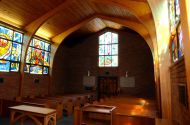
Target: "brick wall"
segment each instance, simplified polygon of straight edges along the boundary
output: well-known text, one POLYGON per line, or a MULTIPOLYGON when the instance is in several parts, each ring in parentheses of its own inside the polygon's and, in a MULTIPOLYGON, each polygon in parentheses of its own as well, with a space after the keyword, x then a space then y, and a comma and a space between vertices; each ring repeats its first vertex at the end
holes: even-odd
POLYGON ((17 94, 18 96, 19 92, 19 88, 20 78, 20 74, 18 73, 0 73, 0 78, 3 78, 3 83, 0 83, 0 98, 7 99, 12 99, 16 97, 17 94))
MULTIPOLYGON (((119 67, 115 68, 98 68, 98 36, 105 31, 91 35, 81 42, 77 41, 77 40, 72 42, 81 43, 72 46, 68 46, 63 43, 59 48, 55 56, 54 66, 53 71, 53 79, 57 93, 74 93, 83 92, 84 88, 82 84, 83 76, 87 74, 88 69, 91 75, 96 76, 100 76, 105 75, 105 72, 109 72, 109 75, 121 77, 119 76, 125 76, 125 72, 128 71, 129 76, 135 77, 136 84, 136 88, 122 88, 122 93, 129 95, 154 97, 155 93, 154 80, 153 61, 152 56, 150 50, 148 46, 141 36, 134 32, 128 30, 126 31, 116 31, 119 35, 119 67)), ((66 42, 68 41, 63 41, 66 42)))
POLYGON ((23 90, 23 96, 28 96, 33 95, 31 96, 47 95, 48 93, 49 80, 49 76, 43 75, 39 75, 25 74, 24 78, 23 87, 22 92, 23 90))
MULTIPOLYGON (((22 93, 23 91, 23 96, 27 96, 34 95, 32 96, 43 94, 48 94, 48 88, 49 80, 49 76, 36 75, 26 74, 25 73, 24 79, 22 93), (39 79, 39 83, 34 83, 35 78, 36 79, 39 79)), ((19 73, 15 73, 11 72, 13 73, 0 73, 0 78, 3 78, 4 83, 0 83, 0 98, 7 99, 13 99, 19 95, 19 90, 21 79, 21 75, 19 73)))

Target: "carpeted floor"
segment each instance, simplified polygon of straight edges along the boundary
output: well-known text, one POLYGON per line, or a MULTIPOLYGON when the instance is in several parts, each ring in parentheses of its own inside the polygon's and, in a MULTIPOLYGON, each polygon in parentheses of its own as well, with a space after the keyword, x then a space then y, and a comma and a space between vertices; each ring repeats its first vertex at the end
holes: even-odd
MULTIPOLYGON (((58 120, 57 123, 57 125, 73 125, 73 116, 66 116, 68 117, 63 117, 63 118, 58 120)), ((9 118, 4 118, 0 117, 0 125, 9 125, 9 118)), ((34 123, 26 122, 25 121, 24 125, 36 125, 34 123)), ((17 125, 21 125, 18 123, 14 124, 17 125)))

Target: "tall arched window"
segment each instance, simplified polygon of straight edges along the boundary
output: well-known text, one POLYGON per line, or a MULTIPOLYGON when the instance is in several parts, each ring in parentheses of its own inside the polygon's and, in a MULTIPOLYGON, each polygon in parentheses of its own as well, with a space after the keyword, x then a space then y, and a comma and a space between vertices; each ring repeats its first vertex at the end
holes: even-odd
POLYGON ((107 32, 105 33, 100 36, 99 37, 99 67, 118 67, 118 34, 110 32, 107 32))
POLYGON ((51 44, 46 40, 45 39, 33 38, 31 42, 30 43, 30 47, 28 48, 26 60, 25 72, 27 73, 34 74, 48 74, 49 72, 50 58, 51 44))
POLYGON ((23 34, 21 32, 13 30, 9 28, 2 26, 0 26, 0 72, 18 72, 19 70, 21 56, 21 52, 23 39, 23 34))

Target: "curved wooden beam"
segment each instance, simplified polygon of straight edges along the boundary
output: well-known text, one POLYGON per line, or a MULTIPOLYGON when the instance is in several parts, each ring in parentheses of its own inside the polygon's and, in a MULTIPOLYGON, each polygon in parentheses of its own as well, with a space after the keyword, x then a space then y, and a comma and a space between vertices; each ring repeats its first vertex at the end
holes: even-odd
POLYGON ((97 17, 103 19, 107 20, 120 24, 129 28, 135 31, 141 35, 145 40, 149 46, 152 52, 153 52, 154 48, 153 47, 153 43, 148 32, 144 26, 143 24, 135 22, 129 21, 125 19, 118 18, 116 17, 110 16, 99 14, 98 13, 97 17))
MULTIPOLYGON (((52 46, 53 48, 51 53, 51 57, 54 58, 54 56, 58 48, 61 43, 68 35, 77 30, 95 18, 99 18, 111 21, 122 25, 130 28, 134 30, 142 36, 145 40, 149 46, 152 52, 153 52, 153 43, 148 32, 144 26, 140 23, 129 21, 128 21, 125 19, 123 19, 111 16, 101 15, 99 14, 97 15, 98 14, 91 16, 88 18, 87 18, 81 22, 76 24, 69 28, 65 31, 52 38, 52 40, 54 44, 52 46)), ((53 66, 53 60, 55 59, 51 59, 50 65, 53 66)))
POLYGON ((156 68, 155 69, 155 74, 157 93, 157 97, 158 107, 159 111, 163 118, 171 119, 172 114, 171 116, 172 108, 171 110, 172 105, 171 98, 171 87, 170 74, 169 69, 171 65, 169 64, 171 63, 169 51, 169 39, 170 39, 168 13, 168 1, 162 0, 147 0, 148 3, 152 11, 153 18, 155 25, 155 31, 156 37, 155 38, 157 42, 154 48, 156 49, 155 54, 154 63, 156 68))
POLYGON ((76 0, 65 0, 64 2, 57 7, 49 11, 45 14, 39 18, 32 22, 26 26, 25 26, 24 30, 27 32, 24 34, 23 43, 22 53, 20 69, 21 71, 21 80, 19 90, 19 96, 22 96, 23 85, 24 71, 25 62, 27 53, 26 53, 28 49, 29 44, 33 36, 42 24, 50 18, 59 12, 64 8, 68 6, 68 4, 70 4, 74 1, 76 0))
MULTIPOLYGON (((61 43, 68 35, 77 30, 95 18, 99 18, 111 21, 122 25, 130 28, 134 30, 142 36, 145 40, 149 46, 151 50, 153 55, 153 43, 148 32, 144 26, 144 25, 139 22, 140 23, 129 21, 128 21, 125 19, 123 19, 111 16, 97 14, 92 16, 91 16, 87 18, 81 22, 74 25, 63 32, 52 38, 52 40, 54 44, 52 44, 52 48, 51 57, 52 57, 50 61, 50 68, 51 66, 50 72, 50 76, 52 76, 52 71, 54 58, 58 48, 61 43)), ((51 87, 53 84, 52 80, 50 84, 51 87)))
POLYGON ((94 3, 99 3, 109 5, 115 6, 127 9, 133 15, 145 26, 145 28, 148 32, 148 34, 150 34, 151 39, 154 45, 155 43, 156 45, 156 33, 154 21, 151 10, 147 1, 148 0, 130 0, 126 2, 126 0, 89 0, 94 3))
POLYGON ((150 36, 148 32, 144 26, 140 23, 135 22, 131 21, 126 20, 128 19, 123 19, 116 17, 115 17, 101 14, 98 14, 91 16, 87 18, 81 22, 74 25, 63 32, 52 38, 52 41, 57 44, 60 44, 68 35, 77 30, 95 18, 99 18, 111 21, 122 25, 130 28, 139 33, 145 40, 149 39, 147 42, 147 43, 152 50, 153 50, 153 44, 151 40, 150 40, 150 36))

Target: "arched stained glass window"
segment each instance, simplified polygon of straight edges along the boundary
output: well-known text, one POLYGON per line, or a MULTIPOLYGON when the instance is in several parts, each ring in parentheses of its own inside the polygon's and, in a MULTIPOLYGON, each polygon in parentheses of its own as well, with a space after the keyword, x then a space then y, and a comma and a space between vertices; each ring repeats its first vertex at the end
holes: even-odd
POLYGON ((110 32, 107 32, 105 33, 100 36, 99 37, 99 67, 117 67, 118 65, 118 34, 110 32))
POLYGON ((21 56, 21 52, 23 39, 23 34, 21 32, 10 29, 6 27, 0 25, 0 72, 18 72, 19 70, 21 56))
POLYGON ((30 43, 30 47, 28 48, 26 60, 25 72, 27 73, 34 74, 48 74, 49 72, 50 58, 51 44, 46 40, 45 39, 33 38, 31 42, 30 43))

